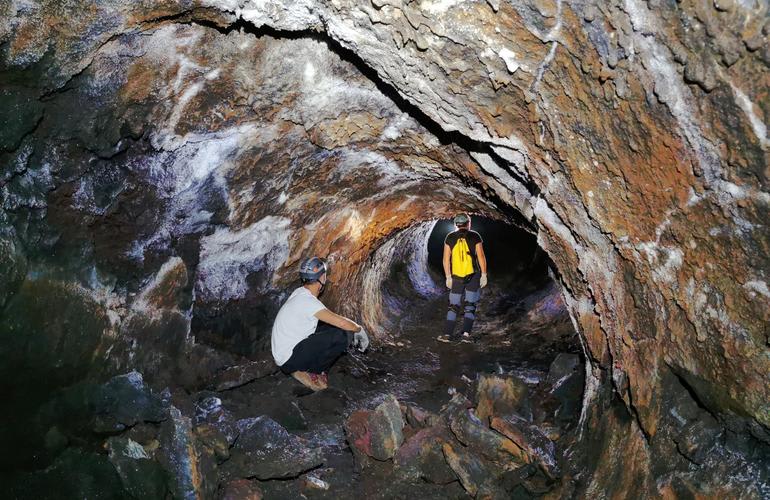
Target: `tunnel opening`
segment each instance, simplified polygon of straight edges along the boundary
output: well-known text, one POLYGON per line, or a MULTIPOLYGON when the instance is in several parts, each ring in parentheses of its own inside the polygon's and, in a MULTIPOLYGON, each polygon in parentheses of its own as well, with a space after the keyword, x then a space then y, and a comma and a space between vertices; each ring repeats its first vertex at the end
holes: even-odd
MULTIPOLYGON (((535 236, 521 227, 498 220, 480 216, 473 216, 471 229, 481 235, 491 278, 488 286, 482 295, 484 303, 480 310, 480 328, 494 328, 501 334, 513 336, 539 332, 551 339, 563 338, 561 348, 570 352, 577 352, 578 344, 574 327, 570 322, 566 308, 561 298, 560 287, 555 281, 551 261, 538 244, 535 236)), ((430 272, 438 275, 441 283, 444 274, 442 261, 444 242, 447 235, 456 228, 450 219, 442 219, 437 221, 427 243, 428 261, 430 272)))

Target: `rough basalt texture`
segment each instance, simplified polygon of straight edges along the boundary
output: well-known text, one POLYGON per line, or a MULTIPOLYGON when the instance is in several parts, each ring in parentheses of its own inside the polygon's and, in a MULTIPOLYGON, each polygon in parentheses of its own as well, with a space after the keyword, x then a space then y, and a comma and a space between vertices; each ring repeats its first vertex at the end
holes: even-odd
MULTIPOLYGON (((9 382, 23 367, 57 387, 135 366, 150 377, 172 379, 175 366, 201 355, 202 343, 248 357, 266 349, 269 323, 304 254, 330 255, 336 286, 325 300, 347 314, 366 304, 369 330, 385 336, 376 292, 365 290, 379 261, 370 257, 398 230, 464 209, 516 222, 534 232, 551 259, 588 358, 582 438, 595 441, 601 450, 583 487, 594 493, 630 489, 646 496, 723 493, 721 477, 747 470, 730 488, 761 497, 761 448, 770 444, 770 317, 768 211, 769 204, 770 24, 767 2, 521 0, 517 1, 204 1, 174 2, 6 2, 0 6, 0 308, 0 378, 9 382), (709 450, 692 450, 692 433, 714 436, 693 406, 724 432, 709 450), (616 393, 624 404, 601 413, 616 393), (30 354, 21 368, 18 352, 30 354), (85 316, 76 328, 62 327, 85 316)), ((8 389, 18 396, 35 380, 8 389)))

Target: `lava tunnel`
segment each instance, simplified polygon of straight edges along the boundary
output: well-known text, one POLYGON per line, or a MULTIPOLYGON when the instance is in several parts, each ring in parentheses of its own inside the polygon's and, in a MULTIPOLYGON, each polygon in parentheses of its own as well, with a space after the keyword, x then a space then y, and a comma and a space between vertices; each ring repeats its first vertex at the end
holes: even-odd
POLYGON ((371 0, 193 0, 182 2, 29 1, 0 3, 0 387, 3 397, 0 478, 9 498, 594 498, 770 498, 770 240, 769 236, 770 5, 761 1, 523 0, 371 0), (320 299, 327 308, 361 324, 372 341, 364 353, 350 348, 328 371, 328 388, 315 392, 280 371, 271 354, 271 328, 280 308, 299 286, 299 264, 312 254, 326 259, 328 283, 320 299), (449 305, 442 260, 444 239, 456 214, 469 213, 488 259, 488 283, 480 291, 472 335, 451 343, 439 340, 449 305))

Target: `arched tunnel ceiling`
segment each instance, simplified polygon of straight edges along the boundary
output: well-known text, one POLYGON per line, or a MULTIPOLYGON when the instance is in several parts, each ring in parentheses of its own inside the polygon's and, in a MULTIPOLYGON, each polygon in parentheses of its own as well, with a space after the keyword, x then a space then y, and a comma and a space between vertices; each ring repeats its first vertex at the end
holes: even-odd
MULTIPOLYGON (((520 2, 393 1, 351 2, 294 1, 5 3, 0 28, 0 45, 8 75, 3 98, 14 104, 3 139, 3 163, 16 166, 3 176, 4 225, 15 226, 6 248, 42 248, 66 226, 55 245, 73 255, 86 251, 100 267, 135 266, 133 288, 185 250, 183 243, 169 251, 168 244, 212 227, 186 262, 198 266, 195 278, 200 300, 223 298, 219 280, 252 272, 254 254, 284 282, 302 254, 316 251, 340 255, 341 276, 352 276, 382 239, 404 225, 464 209, 509 218, 515 210, 527 220, 557 268, 569 307, 592 359, 595 391, 601 379, 610 379, 640 426, 629 442, 643 450, 665 424, 667 394, 685 385, 698 402, 736 427, 745 426, 766 439, 770 424, 768 248, 768 99, 770 56, 767 2, 524 1, 520 2), (34 230, 35 210, 48 206, 49 230, 34 230), (92 233, 92 249, 75 248, 82 235, 92 233), (32 146, 45 137, 54 146, 44 152, 32 146), (65 158, 80 158, 78 166, 62 168, 65 158)), ((26 273, 24 251, 7 252, 14 284, 26 273)), ((69 269, 84 281, 87 269, 69 269)))

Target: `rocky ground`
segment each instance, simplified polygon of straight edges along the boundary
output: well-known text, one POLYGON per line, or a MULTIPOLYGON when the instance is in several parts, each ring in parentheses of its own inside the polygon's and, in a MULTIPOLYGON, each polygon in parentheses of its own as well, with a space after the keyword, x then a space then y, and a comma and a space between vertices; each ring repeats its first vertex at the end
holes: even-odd
POLYGON ((47 450, 59 456, 45 470, 17 475, 9 481, 15 498, 52 498, 64 491, 68 497, 93 498, 299 498, 393 498, 538 497, 560 486, 567 448, 574 442, 582 395, 584 371, 573 328, 553 283, 532 295, 523 294, 511 312, 519 318, 502 329, 494 306, 516 299, 495 285, 488 287, 480 308, 486 316, 477 323, 480 339, 474 343, 448 344, 437 341, 445 311, 445 297, 424 300, 402 317, 390 341, 377 344, 366 353, 351 353, 340 358, 330 373, 330 389, 314 393, 277 371, 269 356, 212 373, 205 387, 188 391, 181 387, 151 388, 137 371, 118 376, 103 384, 81 384, 62 391, 43 411, 66 416, 46 431, 47 450))

